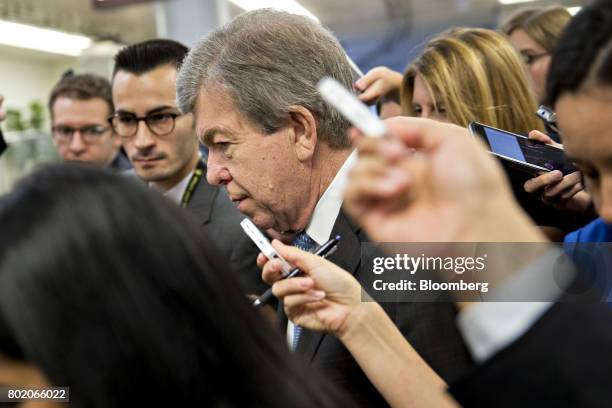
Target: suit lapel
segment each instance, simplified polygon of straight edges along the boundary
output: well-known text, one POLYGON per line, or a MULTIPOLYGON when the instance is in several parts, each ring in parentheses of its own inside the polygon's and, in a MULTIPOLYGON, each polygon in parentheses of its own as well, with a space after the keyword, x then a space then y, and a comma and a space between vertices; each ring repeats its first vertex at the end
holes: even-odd
POLYGON ((203 224, 207 224, 210 220, 212 215, 213 205, 219 191, 219 187, 210 185, 206 180, 206 167, 204 164, 204 175, 200 180, 200 181, 187 205, 188 210, 197 217, 197 221, 203 224))
MULTIPOLYGON (((361 254, 361 243, 359 235, 360 229, 352 224, 341 209, 332 231, 332 236, 340 235, 341 239, 337 251, 328 258, 332 262, 347 271, 354 275, 358 270, 360 264, 361 254)), ((324 333, 307 330, 303 329, 298 344, 297 350, 298 354, 306 357, 308 361, 312 361, 325 335, 324 333)))

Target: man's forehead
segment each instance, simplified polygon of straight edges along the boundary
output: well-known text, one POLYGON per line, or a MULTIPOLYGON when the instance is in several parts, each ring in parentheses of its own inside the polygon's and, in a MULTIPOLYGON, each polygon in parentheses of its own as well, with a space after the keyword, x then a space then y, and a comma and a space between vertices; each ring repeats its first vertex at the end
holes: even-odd
MULTIPOLYGON (((140 105, 145 103, 156 105, 169 105, 176 106, 176 69, 168 67, 161 67, 139 75, 125 71, 118 71, 113 79, 113 96, 116 105, 125 102, 140 105)), ((151 106, 148 108, 153 108, 156 106, 151 106)))
POLYGON ((249 123, 247 119, 242 116, 235 106, 229 94, 218 89, 203 89, 198 96, 194 109, 197 137, 204 142, 209 142, 210 140, 202 140, 206 137, 212 137, 216 133, 220 133, 228 136, 235 137, 253 128, 249 123))
POLYGON ((58 110, 71 111, 82 111, 103 110, 108 108, 108 104, 103 98, 99 97, 95 97, 87 99, 83 99, 66 96, 59 96, 54 102, 52 107, 54 111, 58 110))
POLYGON ((55 120, 61 119, 64 120, 88 120, 92 122, 98 121, 105 122, 109 114, 110 107, 106 101, 97 97, 85 100, 67 97, 59 97, 54 103, 52 107, 52 113, 55 120))

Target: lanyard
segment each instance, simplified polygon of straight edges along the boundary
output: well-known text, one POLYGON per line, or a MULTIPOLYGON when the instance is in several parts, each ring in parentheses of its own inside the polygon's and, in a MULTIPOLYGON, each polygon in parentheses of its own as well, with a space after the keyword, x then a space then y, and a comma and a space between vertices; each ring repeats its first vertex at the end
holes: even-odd
POLYGON ((181 202, 181 207, 186 208, 201 179, 204 174, 205 167, 203 162, 200 160, 192 176, 189 181, 188 185, 182 197, 181 202))

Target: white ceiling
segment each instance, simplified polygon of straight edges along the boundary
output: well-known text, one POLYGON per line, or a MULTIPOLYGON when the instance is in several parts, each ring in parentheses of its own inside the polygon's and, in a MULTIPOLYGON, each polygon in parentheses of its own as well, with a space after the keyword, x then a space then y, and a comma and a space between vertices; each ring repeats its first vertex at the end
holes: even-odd
MULTIPOLYGON (((502 9, 497 0, 300 0, 301 4, 320 18, 323 23, 339 34, 364 34, 386 30, 393 25, 414 30, 420 27, 446 27, 456 24, 476 24, 483 22, 495 21, 502 9)), ((155 37, 156 33, 155 2, 147 2, 106 10, 94 9, 92 0, 0 0, 0 18, 54 28, 69 32, 81 33, 97 38, 118 40, 125 43, 136 42, 155 37)), ((553 2, 572 5, 583 4, 586 0, 558 0, 553 2)), ((529 4, 551 4, 551 1, 541 0, 529 4)), ((519 7, 526 4, 520 4, 512 7, 519 7)))
POLYGON ((94 9, 92 0, 0 0, 0 19, 16 21, 44 27, 53 28, 68 32, 84 34, 95 38, 119 40, 126 43, 136 42, 155 37, 156 33, 155 7, 154 3, 144 3, 106 10, 94 9))

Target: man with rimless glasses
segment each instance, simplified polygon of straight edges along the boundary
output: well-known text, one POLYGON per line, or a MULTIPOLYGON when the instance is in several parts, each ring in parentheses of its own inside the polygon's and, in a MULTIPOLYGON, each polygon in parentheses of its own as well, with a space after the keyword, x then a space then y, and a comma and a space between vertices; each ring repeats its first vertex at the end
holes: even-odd
POLYGON ((217 248, 228 261, 228 268, 235 271, 249 293, 257 293, 266 287, 260 280, 260 272, 256 265, 257 249, 243 232, 239 224, 243 217, 234 206, 224 189, 208 184, 206 177, 206 161, 200 154, 199 143, 195 135, 193 114, 180 114, 176 100, 176 80, 178 68, 189 49, 183 45, 173 40, 157 39, 127 46, 116 55, 112 81, 112 94, 115 110, 108 120, 133 165, 136 175, 168 198, 187 210, 193 220, 215 239, 217 248))
POLYGON ((130 162, 120 151, 120 141, 108 122, 106 117, 114 111, 110 83, 104 78, 90 74, 83 74, 75 75, 69 70, 53 89, 50 96, 49 105, 52 121, 52 132, 53 140, 62 159, 67 162, 85 162, 100 166, 107 166, 118 171, 125 170, 131 168, 130 162))

